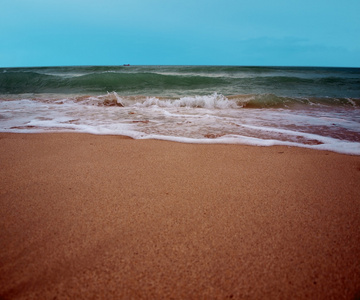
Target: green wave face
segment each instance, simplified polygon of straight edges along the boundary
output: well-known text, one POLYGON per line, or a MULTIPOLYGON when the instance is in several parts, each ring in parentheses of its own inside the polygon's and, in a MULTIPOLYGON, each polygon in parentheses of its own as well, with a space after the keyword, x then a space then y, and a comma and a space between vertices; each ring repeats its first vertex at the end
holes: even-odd
POLYGON ((263 95, 274 95, 278 97, 298 97, 305 98, 309 97, 352 98, 360 98, 360 69, 320 68, 293 68, 259 67, 209 66, 131 66, 127 67, 121 66, 92 66, 90 67, 69 67, 0 69, 0 94, 43 93, 59 93, 100 94, 113 91, 125 95, 135 95, 175 97, 187 95, 205 95, 215 93, 226 95, 242 95, 246 94, 263 95))

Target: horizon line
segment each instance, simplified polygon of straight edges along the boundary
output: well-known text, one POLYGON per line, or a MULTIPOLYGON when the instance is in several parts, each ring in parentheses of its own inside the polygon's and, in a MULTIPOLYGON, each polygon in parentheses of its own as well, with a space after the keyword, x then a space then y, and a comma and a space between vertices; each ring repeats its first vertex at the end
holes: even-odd
POLYGON ((127 64, 117 64, 111 65, 103 64, 105 65, 100 64, 88 65, 90 64, 68 65, 41 65, 19 66, 3 66, 5 67, 0 66, 0 69, 33 68, 45 68, 68 67, 130 67, 135 66, 133 67, 150 66, 148 67, 155 66, 166 66, 170 66, 199 67, 203 66, 204 67, 242 67, 247 68, 245 67, 252 68, 260 67, 277 68, 353 68, 355 69, 360 68, 360 66, 333 66, 327 65, 329 66, 309 65, 239 65, 233 64, 235 65, 227 64, 131 64, 125 63, 127 64))

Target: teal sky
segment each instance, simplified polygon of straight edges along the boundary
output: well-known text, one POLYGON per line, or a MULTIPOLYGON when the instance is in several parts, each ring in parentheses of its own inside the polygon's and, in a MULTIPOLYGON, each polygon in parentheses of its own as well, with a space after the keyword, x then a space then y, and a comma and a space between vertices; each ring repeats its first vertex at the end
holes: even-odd
POLYGON ((175 0, 20 0, 0 0, 1 13, 0 24, 0 67, 80 65, 120 65, 129 63, 135 65, 220 65, 327 66, 360 67, 360 0, 354 0, 175 0))

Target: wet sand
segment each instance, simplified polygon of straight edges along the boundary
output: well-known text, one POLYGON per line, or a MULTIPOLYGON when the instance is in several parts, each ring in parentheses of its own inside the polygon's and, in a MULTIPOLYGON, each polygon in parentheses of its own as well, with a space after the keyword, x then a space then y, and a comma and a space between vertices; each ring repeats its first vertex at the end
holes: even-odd
POLYGON ((100 136, 70 133, 34 134, 0 134, 0 299, 142 299, 352 299, 360 297, 360 157, 291 147, 257 147, 233 145, 198 145, 149 140, 135 140, 118 136, 100 136))

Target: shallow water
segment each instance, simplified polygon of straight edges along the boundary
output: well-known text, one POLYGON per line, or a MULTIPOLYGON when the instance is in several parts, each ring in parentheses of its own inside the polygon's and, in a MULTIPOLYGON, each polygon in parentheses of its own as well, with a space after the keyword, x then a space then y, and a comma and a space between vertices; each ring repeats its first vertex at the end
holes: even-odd
POLYGON ((126 135, 138 139, 151 138, 194 143, 233 143, 257 145, 282 145, 297 146, 334 151, 343 153, 360 155, 360 69, 319 68, 198 67, 194 66, 133 66, 128 67, 76 67, 0 69, 0 132, 38 132, 71 131, 101 134, 113 134, 126 135))

